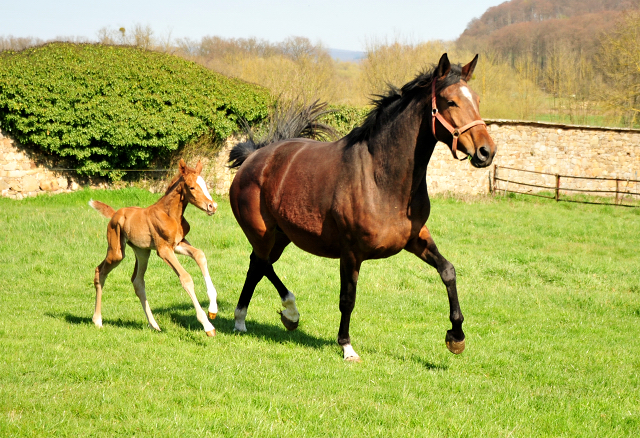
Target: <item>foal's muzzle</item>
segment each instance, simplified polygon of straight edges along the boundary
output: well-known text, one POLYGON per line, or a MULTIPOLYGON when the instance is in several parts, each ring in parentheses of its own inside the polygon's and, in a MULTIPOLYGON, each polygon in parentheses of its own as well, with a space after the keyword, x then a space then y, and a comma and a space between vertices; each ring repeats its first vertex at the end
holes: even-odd
POLYGON ((216 211, 218 206, 216 202, 209 202, 208 204, 207 202, 207 207, 206 211, 209 216, 213 215, 216 211))

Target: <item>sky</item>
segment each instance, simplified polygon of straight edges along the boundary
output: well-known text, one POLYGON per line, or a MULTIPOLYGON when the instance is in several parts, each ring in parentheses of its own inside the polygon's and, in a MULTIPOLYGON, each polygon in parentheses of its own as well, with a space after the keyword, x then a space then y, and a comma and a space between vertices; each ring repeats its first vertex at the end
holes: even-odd
POLYGON ((155 36, 176 39, 186 38, 197 41, 206 36, 218 36, 228 38, 245 38, 254 37, 277 43, 291 36, 307 37, 314 43, 322 43, 325 48, 359 51, 364 51, 368 42, 400 39, 404 42, 416 43, 432 40, 455 40, 473 18, 479 17, 490 7, 502 3, 506 0, 352 0, 273 0, 269 1, 247 0, 100 0, 0 0, 0 37, 34 37, 46 40, 62 37, 83 37, 95 41, 101 28, 113 30, 138 24, 151 27, 155 36))

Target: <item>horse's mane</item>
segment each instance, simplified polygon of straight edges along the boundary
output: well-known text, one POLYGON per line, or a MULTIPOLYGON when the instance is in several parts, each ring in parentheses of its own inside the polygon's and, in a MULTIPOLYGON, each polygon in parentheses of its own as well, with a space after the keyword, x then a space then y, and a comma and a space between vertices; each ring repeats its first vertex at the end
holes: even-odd
MULTIPOLYGON (((397 118, 410 102, 417 98, 431 97, 431 85, 437 71, 438 66, 432 66, 430 70, 421 72, 411 81, 399 88, 389 84, 387 94, 374 96, 371 102, 373 108, 366 117, 362 125, 353 129, 345 138, 349 145, 366 141, 383 126, 397 118)), ((451 64, 451 70, 445 79, 436 84, 436 92, 439 92, 445 88, 460 81, 462 68, 460 64, 451 64)))

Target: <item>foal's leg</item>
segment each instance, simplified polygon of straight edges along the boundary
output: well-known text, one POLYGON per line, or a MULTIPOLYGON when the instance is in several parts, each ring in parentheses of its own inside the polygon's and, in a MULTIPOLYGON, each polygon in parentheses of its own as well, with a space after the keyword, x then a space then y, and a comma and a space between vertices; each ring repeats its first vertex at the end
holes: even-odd
POLYGON ((447 290, 450 307, 450 320, 452 324, 452 329, 447 332, 445 340, 447 347, 452 353, 457 354, 461 353, 465 347, 465 336, 462 329, 462 325, 464 318, 459 306, 456 283, 456 275, 454 266, 440 254, 427 228, 423 226, 418 236, 409 242, 405 248, 407 251, 411 252, 432 266, 436 268, 447 290))
POLYGON ((94 284, 96 291, 95 309, 92 320, 97 327, 102 328, 102 322, 101 311, 102 291, 108 274, 117 267, 125 256, 125 240, 118 226, 112 228, 110 223, 107 229, 107 239, 108 243, 107 256, 95 269, 94 284))
POLYGON ((165 262, 171 266, 178 276, 183 287, 191 299, 196 311, 196 315, 198 320, 203 326, 207 336, 215 336, 215 329, 209 320, 200 305, 195 294, 194 288, 194 284, 191 277, 185 269, 180 265, 172 248, 168 246, 164 246, 158 249, 158 254, 165 262))
POLYGON ((203 275, 207 288, 207 292, 210 302, 208 312, 208 317, 211 319, 215 319, 218 311, 217 300, 217 292, 213 284, 208 270, 206 257, 205 257, 204 252, 192 246, 184 238, 176 247, 174 251, 178 254, 190 256, 198 265, 203 275))
POLYGON ((133 247, 136 257, 136 261, 133 275, 131 280, 136 294, 138 296, 144 312, 151 327, 159 332, 160 329, 152 314, 150 307, 147 300, 146 295, 144 276, 147 269, 149 256, 150 256, 150 250, 133 247))
POLYGON ((342 346, 344 355, 344 360, 356 362, 360 362, 360 358, 351 345, 349 330, 351 314, 354 308, 356 299, 356 290, 361 262, 353 253, 342 254, 340 261, 340 275, 341 279, 340 298, 340 305, 341 317, 338 335, 338 343, 342 346))

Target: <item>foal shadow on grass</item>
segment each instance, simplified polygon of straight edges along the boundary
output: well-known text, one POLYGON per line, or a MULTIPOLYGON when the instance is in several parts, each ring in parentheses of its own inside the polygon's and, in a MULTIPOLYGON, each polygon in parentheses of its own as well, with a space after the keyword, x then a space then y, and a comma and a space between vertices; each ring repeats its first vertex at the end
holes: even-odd
MULTIPOLYGON (((252 321, 248 323, 249 331, 240 335, 278 343, 287 343, 292 342, 304 346, 317 349, 330 345, 335 345, 335 341, 331 339, 320 338, 306 333, 300 328, 294 331, 287 331, 279 321, 279 316, 274 311, 274 324, 266 324, 252 321)), ((165 307, 152 309, 155 316, 162 315, 164 320, 169 319, 175 326, 179 327, 185 331, 177 334, 183 339, 203 346, 208 345, 201 323, 197 320, 193 306, 189 303, 180 303, 165 307)), ((145 317, 141 314, 139 320, 129 320, 103 318, 103 326, 113 326, 128 329, 143 330, 149 327, 145 317)), ((233 331, 235 322, 233 316, 227 317, 219 315, 212 321, 218 334, 232 335, 241 333, 233 331)), ((57 319, 63 320, 72 325, 94 325, 91 316, 79 316, 68 313, 47 313, 47 316, 57 319)), ((231 304, 219 301, 219 308, 235 308, 231 304)), ((207 302, 203 300, 202 304, 205 309, 209 306, 207 302)), ((159 321, 163 330, 162 321, 159 321)), ((232 315, 232 312, 224 312, 232 315)))

